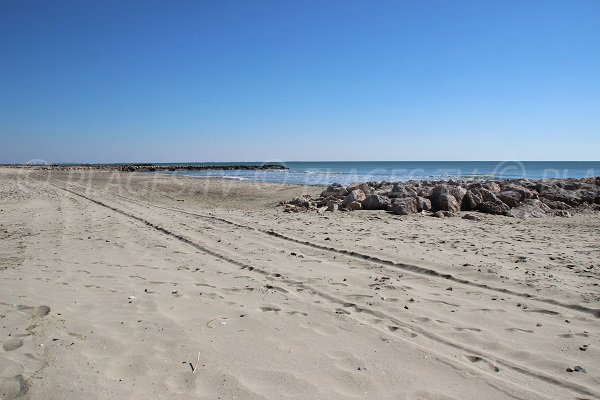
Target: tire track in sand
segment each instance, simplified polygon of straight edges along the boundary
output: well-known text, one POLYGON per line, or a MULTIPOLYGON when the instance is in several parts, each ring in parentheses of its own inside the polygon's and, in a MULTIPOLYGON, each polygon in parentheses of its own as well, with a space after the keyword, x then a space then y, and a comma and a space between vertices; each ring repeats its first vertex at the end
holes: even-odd
MULTIPOLYGON (((498 364, 510 370, 518 376, 523 375, 538 379, 561 389, 567 389, 584 395, 600 397, 600 393, 595 393, 584 386, 549 375, 481 351, 452 341, 412 324, 408 324, 384 312, 371 309, 367 306, 348 301, 337 297, 299 281, 288 280, 281 282, 288 285, 301 288, 331 303, 379 318, 387 320, 394 324, 405 326, 442 346, 446 346, 465 353, 464 360, 457 360, 446 352, 421 345, 396 334, 393 337, 421 348, 426 351, 446 359, 448 363, 452 365, 458 363, 464 366, 471 367, 467 364, 475 364, 469 359, 478 360, 484 360, 493 359, 498 364)), ((259 268, 247 263, 222 254, 182 235, 171 231, 142 217, 66 188, 54 185, 61 190, 89 201, 135 220, 166 235, 170 236, 198 250, 246 270, 261 274, 265 276, 279 278, 281 274, 275 274, 263 268, 259 268)), ((180 210, 174 210, 167 207, 155 206, 168 210, 219 221, 241 228, 271 234, 267 231, 254 228, 218 217, 201 215, 180 210)), ((495 371, 491 370, 488 372, 484 372, 501 381, 511 384, 520 381, 494 375, 495 371)), ((373 324, 369 324, 370 327, 388 334, 390 333, 373 324)), ((327 249, 326 246, 316 245, 318 249, 327 249)), ((130 202, 140 202, 127 198, 123 198, 130 202)), ((302 244, 302 242, 293 239, 289 241, 302 244)), ((344 251, 339 254, 352 253, 344 251)), ((525 383, 521 386, 526 388, 525 383)), ((364 260, 365 258, 357 257, 364 260)))

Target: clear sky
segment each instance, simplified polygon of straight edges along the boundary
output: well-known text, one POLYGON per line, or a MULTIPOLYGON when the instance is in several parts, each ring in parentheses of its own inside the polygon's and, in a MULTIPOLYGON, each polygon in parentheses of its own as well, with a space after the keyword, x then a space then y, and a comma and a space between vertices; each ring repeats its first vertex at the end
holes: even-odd
POLYGON ((598 160, 600 152, 600 0, 576 1, 479 1, 354 1, 350 0, 162 1, 48 1, 4 0, 0 2, 0 163, 40 159, 55 162, 338 160, 598 160))

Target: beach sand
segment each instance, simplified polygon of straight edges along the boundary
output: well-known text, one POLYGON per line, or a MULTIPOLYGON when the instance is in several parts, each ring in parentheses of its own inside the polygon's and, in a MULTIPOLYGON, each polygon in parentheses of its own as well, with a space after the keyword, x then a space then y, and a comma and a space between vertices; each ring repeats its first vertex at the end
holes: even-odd
POLYGON ((574 214, 572 218, 547 217, 527 220, 480 214, 481 221, 413 215, 400 217, 381 211, 288 214, 275 204, 304 193, 317 194, 320 188, 290 186, 131 173, 90 171, 42 171, 0 168, 0 373, 0 399, 138 399, 143 398, 236 399, 600 399, 600 215, 594 212, 574 214))

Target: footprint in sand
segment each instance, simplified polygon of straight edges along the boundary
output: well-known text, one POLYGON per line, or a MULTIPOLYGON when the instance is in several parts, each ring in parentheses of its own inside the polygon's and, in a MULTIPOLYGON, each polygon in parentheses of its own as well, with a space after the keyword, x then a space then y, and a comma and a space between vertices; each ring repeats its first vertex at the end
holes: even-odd
POLYGON ((340 308, 336 309, 335 312, 336 314, 345 315, 351 315, 351 312, 348 311, 344 309, 340 308))
POLYGON ((276 291, 282 293, 286 294, 289 293, 286 289, 279 287, 268 284, 264 287, 268 290, 276 291))
POLYGON ((4 343, 2 347, 6 352, 13 351, 23 346, 23 341, 20 339, 12 338, 14 339, 10 339, 5 342, 4 343))
POLYGON ((29 387, 22 374, 23 370, 23 366, 20 364, 10 360, 4 359, 0 357, 0 370, 3 374, 0 374, 0 395, 3 400, 16 399, 25 396, 28 391, 29 387))
POLYGON ((505 328, 506 331, 513 332, 531 333, 533 333, 533 331, 532 330, 517 328, 505 328))
POLYGON ((476 356, 465 355, 464 358, 468 361, 477 364, 479 364, 482 368, 487 370, 491 372, 500 372, 499 368, 490 362, 480 357, 476 356))
POLYGON ((478 328, 462 327, 454 327, 455 330, 460 331, 466 331, 481 332, 482 330, 478 328))
POLYGON ((526 312, 530 312, 543 314, 550 315, 560 315, 560 313, 552 310, 542 309, 527 309, 526 312))
POLYGON ((30 311, 33 316, 38 317, 43 317, 47 315, 50 311, 51 310, 50 307, 43 305, 39 306, 34 308, 30 311))
POLYGON ((289 315, 295 315, 299 314, 303 316, 308 316, 309 314, 304 312, 298 311, 288 311, 290 312, 285 312, 289 315))
POLYGON ((50 311, 50 307, 43 305, 37 307, 21 306, 18 307, 19 310, 22 311, 29 313, 31 316, 38 317, 43 317, 47 315, 50 311))
POLYGON ((387 326, 387 329, 391 332, 393 332, 409 338, 414 338, 418 336, 416 333, 401 328, 397 326, 387 326))
POLYGON ((281 311, 281 309, 277 307, 273 306, 264 306, 259 309, 263 312, 277 312, 281 311))

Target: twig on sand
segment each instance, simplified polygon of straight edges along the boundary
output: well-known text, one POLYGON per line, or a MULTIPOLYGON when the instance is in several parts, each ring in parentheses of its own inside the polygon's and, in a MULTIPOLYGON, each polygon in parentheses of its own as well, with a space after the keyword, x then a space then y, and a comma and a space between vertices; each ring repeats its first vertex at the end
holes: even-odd
POLYGON ((192 370, 192 373, 195 374, 197 370, 199 364, 200 352, 199 350, 197 358, 197 361, 194 367, 191 362, 189 364, 192 370))
POLYGON ((211 326, 211 323, 220 319, 229 319, 226 317, 221 316, 214 318, 206 322, 206 327, 211 328, 213 328, 213 326, 211 326))

